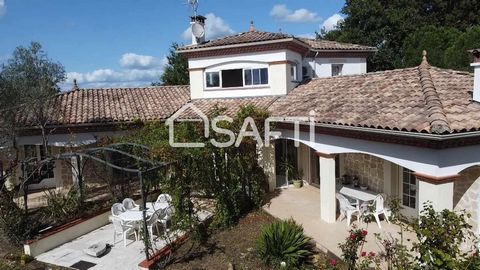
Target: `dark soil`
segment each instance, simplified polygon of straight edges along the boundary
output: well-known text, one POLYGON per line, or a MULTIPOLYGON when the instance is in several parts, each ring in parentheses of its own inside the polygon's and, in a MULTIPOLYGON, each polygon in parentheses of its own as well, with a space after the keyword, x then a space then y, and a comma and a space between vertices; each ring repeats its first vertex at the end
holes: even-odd
POLYGON ((216 269, 228 269, 230 262, 235 269, 268 269, 256 254, 255 247, 258 236, 263 226, 271 223, 277 219, 262 211, 256 211, 249 214, 240 220, 238 224, 230 229, 222 231, 216 231, 211 234, 206 244, 201 245, 195 244, 189 240, 174 253, 174 262, 165 268, 170 270, 185 269, 199 270, 216 269))

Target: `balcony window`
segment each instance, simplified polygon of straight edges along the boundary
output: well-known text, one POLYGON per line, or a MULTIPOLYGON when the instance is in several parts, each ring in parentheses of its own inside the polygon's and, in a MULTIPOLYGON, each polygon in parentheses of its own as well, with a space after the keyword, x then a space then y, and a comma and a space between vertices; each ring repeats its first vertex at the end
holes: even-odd
POLYGON ((221 71, 222 75, 222 86, 223 88, 234 87, 243 87, 242 69, 231 69, 229 70, 223 70, 221 71))
POLYGON ((206 86, 209 87, 220 87, 220 77, 219 72, 206 72, 206 86))
POLYGON ((260 68, 256 69, 246 69, 244 70, 245 78, 245 86, 254 85, 264 85, 268 84, 268 69, 266 68, 260 68))
POLYGON ((268 85, 268 68, 250 68, 248 69, 227 69, 218 71, 206 72, 205 73, 206 88, 238 88, 251 86, 264 85, 268 85))

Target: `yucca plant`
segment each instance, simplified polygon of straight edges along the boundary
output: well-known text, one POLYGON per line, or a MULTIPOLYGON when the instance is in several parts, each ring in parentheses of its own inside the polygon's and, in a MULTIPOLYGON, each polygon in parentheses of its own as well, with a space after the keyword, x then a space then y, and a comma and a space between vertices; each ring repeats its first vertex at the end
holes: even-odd
POLYGON ((303 227, 295 223, 294 219, 288 219, 290 220, 278 221, 264 227, 261 232, 257 243, 257 249, 260 256, 265 263, 271 266, 279 268, 281 266, 290 269, 297 269, 304 265, 311 264, 313 253, 313 245, 310 238, 304 235, 303 227))

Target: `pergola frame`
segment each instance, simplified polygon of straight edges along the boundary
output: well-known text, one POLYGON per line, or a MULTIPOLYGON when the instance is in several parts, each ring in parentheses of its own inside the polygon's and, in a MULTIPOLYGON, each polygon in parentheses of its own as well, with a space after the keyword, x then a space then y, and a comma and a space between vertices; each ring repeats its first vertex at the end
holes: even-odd
MULTIPOLYGON (((164 168, 172 163, 159 162, 139 156, 138 154, 132 153, 133 151, 122 150, 122 148, 127 147, 139 149, 146 153, 151 149, 143 145, 131 143, 117 143, 101 147, 89 148, 77 151, 58 154, 40 161, 34 162, 38 165, 37 169, 41 169, 46 164, 56 160, 61 160, 68 163, 75 171, 75 175, 77 179, 78 187, 80 191, 81 200, 83 200, 83 167, 85 163, 80 167, 81 159, 82 158, 86 160, 90 159, 97 162, 114 169, 124 172, 132 173, 137 175, 139 179, 141 192, 143 227, 144 233, 147 234, 146 215, 146 194, 143 177, 146 173, 163 168, 164 168), (134 167, 126 167, 115 164, 105 159, 103 159, 94 155, 100 153, 115 153, 130 158, 136 163, 134 167), (76 164, 73 164, 72 159, 76 159, 76 164)), ((22 162, 22 170, 24 177, 24 185, 26 185, 30 176, 27 176, 24 169, 26 164, 32 163, 33 159, 29 159, 22 162)), ((149 249, 149 245, 144 239, 146 259, 150 260, 149 249)))

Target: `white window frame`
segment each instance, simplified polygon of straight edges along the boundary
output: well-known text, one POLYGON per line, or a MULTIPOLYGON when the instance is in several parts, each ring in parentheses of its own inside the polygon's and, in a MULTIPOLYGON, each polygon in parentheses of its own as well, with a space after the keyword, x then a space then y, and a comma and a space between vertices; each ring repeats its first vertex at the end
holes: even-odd
POLYGON ((290 71, 291 81, 298 81, 298 69, 297 64, 291 63, 290 66, 290 71), (292 72, 293 70, 293 74, 292 76, 292 72))
POLYGON ((207 89, 221 89, 222 87, 222 81, 221 70, 217 70, 213 71, 213 70, 211 71, 205 71, 204 74, 204 88, 207 89), (219 79, 219 85, 218 87, 216 86, 213 87, 207 86, 207 73, 218 73, 219 79))
MULTIPOLYGON (((412 171, 409 172, 411 177, 415 178, 415 208, 409 207, 411 206, 404 205, 403 198, 404 190, 403 186, 404 182, 404 178, 403 176, 404 170, 409 170, 407 169, 400 166, 399 167, 399 197, 401 201, 401 206, 403 207, 402 212, 408 217, 413 217, 417 216, 418 202, 418 181, 415 176, 414 176, 412 171)), ((408 194, 409 198, 413 196, 409 195, 408 194)), ((409 186, 412 185, 409 182, 409 186)))
MULTIPOLYGON (((264 86, 268 86, 270 81, 270 76, 268 67, 258 67, 254 68, 243 68, 242 74, 243 76, 243 87, 245 88, 260 87, 264 86), (259 70, 262 69, 267 69, 267 83, 265 84, 259 83, 261 84, 253 84, 253 70, 259 70), (251 72, 252 78, 252 84, 250 85, 246 85, 245 82, 245 72, 246 70, 250 70, 252 73, 251 72)), ((261 77, 260 78, 260 83, 261 81, 261 77)), ((261 76, 261 72, 260 75, 261 76)))
POLYGON ((206 91, 215 90, 232 90, 239 89, 262 88, 266 88, 270 86, 270 82, 271 78, 270 69, 268 64, 256 64, 258 65, 240 66, 221 66, 213 68, 205 69, 203 73, 204 84, 204 88, 206 91), (222 74, 222 70, 231 70, 234 69, 242 69, 242 78, 243 86, 235 87, 222 87, 223 83, 222 74), (259 84, 245 85, 245 70, 262 69, 267 68, 268 84, 259 84), (207 73, 212 72, 219 72, 219 83, 220 81, 219 87, 207 87, 207 73))
POLYGON ((343 75, 343 71, 344 65, 343 63, 332 63, 331 66, 331 75, 332 77, 341 76, 343 75), (340 67, 340 72, 336 75, 334 75, 334 67, 340 67))

